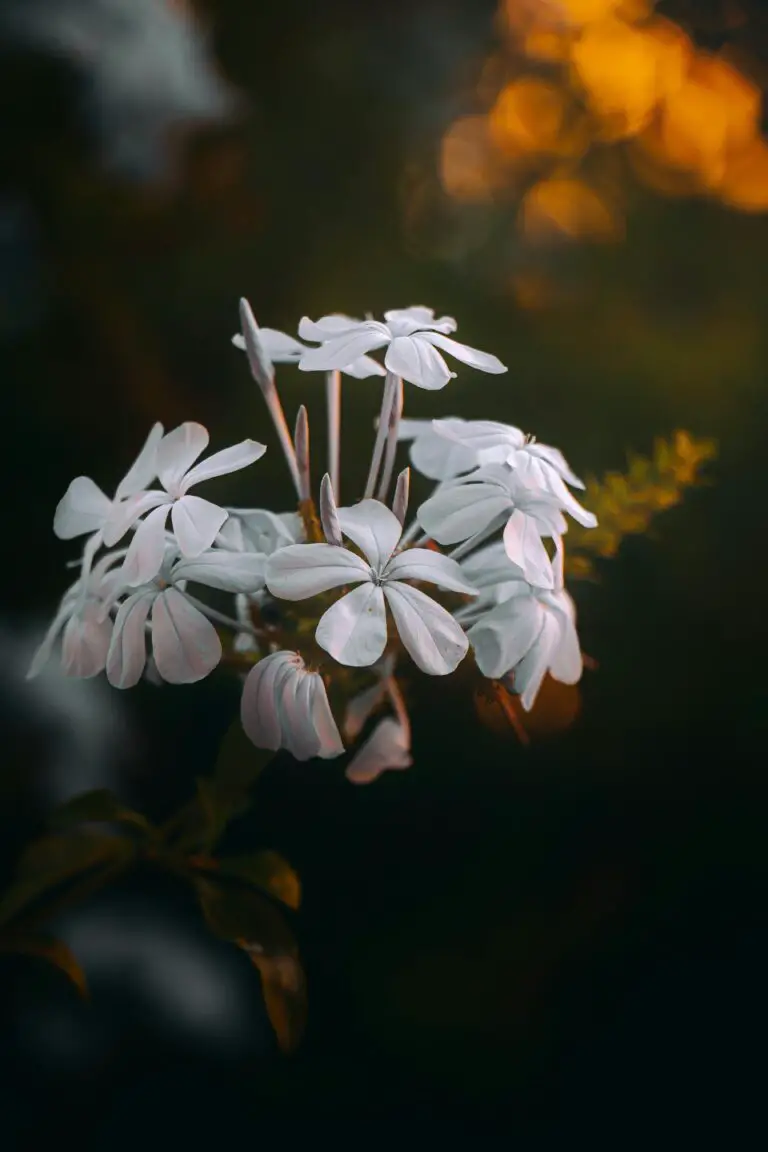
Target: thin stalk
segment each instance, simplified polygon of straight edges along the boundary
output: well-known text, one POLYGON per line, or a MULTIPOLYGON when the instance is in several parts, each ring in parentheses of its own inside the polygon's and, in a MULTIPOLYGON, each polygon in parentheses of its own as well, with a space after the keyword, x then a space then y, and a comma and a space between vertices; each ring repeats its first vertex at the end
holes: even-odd
POLYGON ((373 497, 389 426, 390 414, 395 400, 397 388, 397 377, 388 370, 385 382, 379 419, 371 462, 363 498, 369 499, 373 497))
POLYGON ((376 499, 386 503, 393 472, 398 442, 398 430, 403 411, 404 391, 402 378, 397 378, 397 384, 394 399, 390 410, 384 464, 376 499))
POLYGON ((186 591, 184 595, 187 601, 195 607, 210 619, 234 630, 238 632, 248 632, 258 638, 262 638, 264 634, 251 625, 229 617, 204 603, 191 595, 186 591))
POLYGON ((337 369, 326 373, 326 394, 328 438, 328 471, 335 496, 338 502, 340 489, 340 440, 341 418, 341 371, 337 369))

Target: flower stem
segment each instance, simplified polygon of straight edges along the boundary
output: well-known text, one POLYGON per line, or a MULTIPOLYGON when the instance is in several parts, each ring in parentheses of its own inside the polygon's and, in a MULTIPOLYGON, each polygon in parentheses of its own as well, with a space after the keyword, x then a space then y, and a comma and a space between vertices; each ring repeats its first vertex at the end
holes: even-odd
POLYGON ((385 443, 388 433, 391 410, 395 401, 397 386, 397 377, 388 370, 385 382, 377 432, 369 471, 364 494, 365 499, 373 498, 376 481, 378 475, 385 443))
POLYGON ((403 382, 401 378, 397 378, 394 398, 390 410, 384 464, 376 499, 385 503, 392 478, 398 441, 398 431, 403 409, 403 382))
POLYGON ((341 371, 337 369, 326 373, 326 394, 328 437, 328 470, 335 498, 338 504, 340 488, 340 439, 341 417, 341 371))
POLYGON ((258 630, 253 626, 229 617, 194 597, 185 591, 184 595, 187 601, 200 611, 211 620, 233 629, 238 632, 248 632, 258 638, 262 637, 263 633, 258 630))

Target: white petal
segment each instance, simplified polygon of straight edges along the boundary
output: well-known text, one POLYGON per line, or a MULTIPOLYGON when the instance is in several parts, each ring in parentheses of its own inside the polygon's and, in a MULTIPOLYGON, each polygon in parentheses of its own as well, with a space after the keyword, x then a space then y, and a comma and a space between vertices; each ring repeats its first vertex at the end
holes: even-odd
POLYGON ((112 510, 112 503, 90 477, 80 476, 73 480, 57 506, 54 516, 53 530, 58 539, 72 539, 78 536, 99 530, 108 518, 112 510))
MULTIPOLYGON (((261 327, 259 333, 262 345, 272 363, 296 363, 307 350, 306 346, 294 338, 280 331, 261 327)), ((244 350, 245 346, 244 338, 240 337, 244 350)))
POLYGON ((266 451, 265 445, 250 439, 246 440, 212 455, 188 471, 180 484, 180 491, 183 495, 193 486, 205 480, 235 472, 248 466, 262 457, 266 451))
POLYGON ((373 376, 386 376, 386 370, 380 363, 369 356, 365 355, 358 358, 340 370, 345 374, 358 379, 364 379, 373 376))
POLYGON ((215 538, 227 518, 228 514, 225 510, 208 501, 193 495, 184 495, 173 504, 171 514, 173 528, 181 553, 188 558, 193 558, 198 556, 212 545, 215 538))
POLYGON ((135 686, 140 679, 146 663, 145 623, 156 594, 150 590, 132 594, 121 606, 116 617, 106 663, 107 680, 115 687, 123 689, 135 686))
POLYGON ((455 358, 477 369, 488 373, 499 374, 507 371, 507 367, 496 357, 456 341, 445 335, 431 332, 420 334, 420 339, 426 340, 447 352, 455 358))
POLYGON ((505 675, 518 664, 536 642, 542 630, 545 612, 533 596, 529 595, 515 597, 496 607, 469 629, 468 636, 473 646, 478 667, 484 676, 497 679, 505 675))
POLYGON ((468 651, 468 641, 466 635, 450 614, 440 605, 418 589, 398 582, 388 582, 383 588, 402 642, 414 661, 421 670, 432 675, 445 675, 453 672, 468 651))
POLYGON ((343 334, 327 341, 318 348, 307 351, 299 363, 299 369, 306 371, 344 369, 363 355, 388 344, 391 338, 389 331, 385 326, 374 322, 365 322, 343 334))
POLYGON ((402 526, 392 511, 379 500, 365 499, 355 505, 338 508, 338 519, 342 530, 362 551, 375 571, 381 572, 391 557, 402 533, 402 526))
POLYGON ((552 653, 549 671, 553 678, 565 684, 575 684, 580 680, 583 669, 583 661, 576 626, 575 607, 571 598, 566 592, 552 595, 551 601, 557 614, 560 628, 560 637, 552 653))
POLYGON ((436 480, 450 480, 475 468, 477 464, 477 454, 470 448, 463 444, 452 441, 438 434, 431 427, 422 434, 415 438, 410 451, 410 458, 414 467, 426 477, 436 480))
POLYGON ((138 526, 131 542, 121 570, 125 586, 134 587, 152 580, 161 569, 166 549, 165 526, 171 505, 165 504, 152 511, 138 526))
POLYGON ((445 418, 433 421, 434 431, 439 435, 463 445, 477 454, 483 453, 482 463, 503 462, 510 451, 525 444, 525 435, 519 428, 498 422, 482 420, 472 420, 468 421, 455 418, 445 418))
POLYGON ((172 579, 174 583, 179 579, 192 581, 210 587, 233 593, 252 593, 264 588, 264 575, 267 558, 263 554, 247 552, 230 552, 222 550, 204 552, 195 559, 181 559, 173 566, 172 579))
POLYGON ((74 609, 76 601, 70 596, 65 596, 61 606, 40 644, 34 654, 28 671, 26 675, 28 681, 38 676, 51 657, 54 645, 59 634, 70 618, 74 609))
POLYGON ((522 707, 528 712, 532 708, 550 663, 551 657, 558 642, 560 634, 558 623, 554 616, 545 612, 542 627, 537 640, 515 668, 513 676, 514 690, 520 695, 522 707))
POLYGON ((306 672, 301 672, 285 678, 279 690, 278 708, 280 713, 283 745, 296 760, 305 761, 317 755, 319 741, 314 726, 311 710, 311 697, 313 686, 306 672))
POLYGON ((167 682, 181 684, 195 683, 206 677, 218 664, 222 655, 221 643, 215 628, 209 620, 176 589, 171 587, 166 589, 156 598, 152 611, 152 643, 154 660, 160 676, 167 682))
POLYGON ((520 510, 516 510, 510 517, 504 529, 503 538, 506 553, 510 560, 521 569, 526 580, 531 584, 541 588, 552 589, 554 585, 554 575, 551 561, 542 540, 535 520, 520 510))
POLYGON ((157 475, 157 449, 164 432, 163 425, 159 422, 154 424, 138 456, 118 486, 115 493, 115 499, 119 500, 136 494, 147 488, 157 475))
POLYGON ((311 703, 312 716, 319 743, 317 755, 323 759, 333 758, 342 754, 345 750, 338 728, 330 707, 323 678, 317 673, 308 673, 307 678, 312 682, 311 703))
POLYGON ((330 314, 314 322, 307 317, 302 318, 298 327, 298 333, 301 339, 316 342, 324 342, 347 333, 358 331, 367 322, 339 314, 330 314))
POLYGON ((385 312, 384 317, 388 323, 398 323, 399 321, 410 320, 426 328, 431 328, 436 324, 443 326, 454 332, 457 326, 455 319, 451 317, 442 317, 436 320, 433 309, 425 306, 411 306, 404 309, 396 309, 385 312))
POLYGON ((558 472, 565 482, 580 489, 584 489, 585 485, 572 471, 559 449, 533 441, 526 446, 526 452, 535 457, 539 457, 548 463, 558 472))
POLYGON ((220 529, 215 542, 217 546, 224 548, 231 551, 248 551, 244 538, 242 525, 239 519, 230 513, 227 519, 220 529))
POLYGON ((71 617, 64 630, 62 641, 62 668, 67 675, 80 678, 90 678, 99 674, 105 669, 113 628, 112 619, 100 619, 100 605, 92 601, 85 604, 79 614, 71 617))
POLYGON ((346 770, 345 776, 352 782, 358 784, 370 783, 387 770, 406 769, 412 765, 408 735, 397 720, 391 717, 386 717, 377 726, 373 733, 352 758, 346 770))
POLYGON ((295 513, 276 514, 262 509, 230 509, 230 517, 236 517, 241 526, 248 545, 247 550, 264 553, 269 555, 280 547, 300 542, 302 538, 303 530, 300 517, 295 513))
POLYGON ((420 525, 429 536, 443 544, 458 543, 485 529, 496 519, 511 510, 512 502, 507 492, 499 485, 488 483, 467 483, 440 490, 419 508, 417 515, 420 525))
POLYGON ((347 739, 351 741, 355 740, 362 730, 370 716, 386 697, 387 689, 385 680, 381 677, 375 684, 359 693, 351 699, 347 705, 343 726, 344 734, 347 739))
POLYGON ((430 344, 422 340, 420 333, 413 336, 401 336, 394 338, 387 349, 385 364, 388 370, 404 380, 427 390, 437 390, 443 388, 453 376, 442 357, 430 344))
POLYGON ((380 659, 386 646, 387 630, 385 606, 381 587, 367 582, 344 596, 325 612, 318 624, 315 635, 318 645, 333 656, 341 664, 351 667, 368 667, 380 659))
POLYGON ((186 422, 166 434, 159 443, 157 450, 157 474, 162 484, 167 490, 175 492, 183 477, 207 446, 209 442, 209 435, 204 426, 194 422, 186 422))
POLYGON ((362 559, 346 549, 326 544, 317 543, 292 545, 282 548, 269 557, 266 569, 265 580, 268 589, 277 598, 291 600, 302 600, 346 584, 372 580, 369 566, 362 559))
POLYGON ((270 396, 274 390, 274 368, 262 344, 260 330, 247 300, 241 298, 239 302, 239 310, 243 342, 251 373, 265 396, 270 396))
POLYGON ((143 492, 114 503, 110 515, 103 528, 102 532, 104 543, 110 548, 119 542, 130 528, 146 513, 160 506, 169 504, 168 494, 164 491, 154 490, 147 492, 143 492))
POLYGON ((504 543, 500 540, 476 550, 461 561, 461 567, 466 578, 479 589, 512 580, 524 580, 522 568, 512 562, 507 554, 504 543))
POLYGON ((275 692, 278 676, 286 670, 298 670, 300 660, 295 652, 280 651, 264 658, 252 668, 246 679, 241 700, 241 718, 244 730, 253 743, 258 747, 275 751, 282 746, 282 730, 275 692))
POLYGON ((386 579, 426 581, 434 584, 441 588, 467 594, 475 594, 476 590, 468 581, 458 562, 431 549, 411 548, 402 552, 391 561, 386 570, 386 579))
POLYGON ((429 419, 404 418, 399 421, 397 432, 397 438, 399 442, 411 440, 421 436, 431 430, 433 421, 429 419))

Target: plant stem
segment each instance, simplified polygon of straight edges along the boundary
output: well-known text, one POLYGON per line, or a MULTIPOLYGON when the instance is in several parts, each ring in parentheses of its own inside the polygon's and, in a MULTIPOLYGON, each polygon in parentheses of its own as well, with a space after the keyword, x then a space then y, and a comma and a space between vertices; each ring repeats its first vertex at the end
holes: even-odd
POLYGON ((326 373, 326 384, 327 421, 328 433, 328 470, 336 502, 340 500, 340 439, 341 417, 341 371, 337 369, 326 373))
POLYGON ((397 384, 389 418, 384 464, 376 499, 386 503, 387 496, 393 473, 398 441, 398 431, 403 409, 403 382, 401 378, 397 378, 397 384))
POLYGON ((381 408, 372 457, 364 494, 365 499, 373 498, 385 443, 388 434, 390 415, 395 400, 397 387, 397 377, 388 370, 384 386, 381 408))

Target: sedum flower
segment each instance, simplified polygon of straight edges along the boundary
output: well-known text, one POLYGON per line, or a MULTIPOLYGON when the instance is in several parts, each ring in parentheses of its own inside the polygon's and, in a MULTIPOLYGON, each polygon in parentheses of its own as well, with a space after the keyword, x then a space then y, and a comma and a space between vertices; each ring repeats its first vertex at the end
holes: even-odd
POLYGON ((147 664, 146 627, 149 619, 154 663, 159 677, 170 683, 194 683, 206 677, 219 663, 222 653, 221 641, 213 624, 185 590, 188 581, 235 593, 251 591, 263 586, 264 557, 257 554, 232 554, 217 551, 206 553, 193 559, 173 559, 173 551, 168 548, 159 574, 129 595, 117 610, 106 662, 107 679, 116 688, 129 688, 139 682, 147 664))
MULTIPOLYGON (((273 329, 258 327, 258 336, 261 346, 262 353, 270 364, 280 363, 297 364, 310 349, 304 344, 289 335, 273 329)), ((385 376, 385 368, 370 356, 361 356, 342 369, 348 375, 361 379, 376 375, 385 376)), ((239 350, 246 351, 245 338, 240 334, 236 334, 232 338, 232 342, 239 350)), ((345 316, 340 318, 347 323, 360 323, 345 316)))
POLYGON ((267 449, 264 445, 249 439, 217 453, 194 467, 195 462, 209 442, 208 432, 202 425, 190 422, 181 425, 164 436, 157 447, 157 474, 163 489, 143 492, 128 503, 123 517, 105 533, 105 542, 110 545, 146 513, 146 518, 139 523, 124 562, 123 573, 127 585, 137 586, 153 579, 162 566, 166 545, 166 523, 170 512, 175 537, 182 555, 190 558, 198 556, 212 545, 228 515, 224 509, 190 493, 190 489, 202 481, 237 471, 258 460, 267 449))
POLYGON ((411 580, 425 581, 455 592, 475 594, 455 561, 427 549, 415 548, 394 555, 403 529, 398 519, 385 505, 375 500, 363 500, 357 505, 337 510, 342 532, 363 552, 365 559, 346 548, 328 544, 307 544, 290 546, 275 553, 267 562, 266 585, 276 598, 302 600, 347 584, 359 585, 331 606, 321 617, 314 636, 318 644, 341 664, 354 667, 370 666, 382 657, 387 643, 386 605, 388 605, 403 644, 420 670, 436 676, 451 673, 467 652, 467 638, 452 616, 428 595, 404 581, 411 580))
POLYGON ((451 372, 438 349, 479 370, 491 373, 504 373, 507 369, 496 357, 450 339, 448 333, 456 331, 456 321, 450 317, 435 318, 432 310, 417 305, 410 308, 387 311, 382 322, 372 320, 354 321, 338 316, 326 316, 315 322, 304 316, 299 327, 299 334, 303 339, 321 342, 319 347, 308 351, 299 362, 299 368, 305 371, 343 369, 359 357, 379 348, 386 348, 385 367, 392 374, 425 389, 433 390, 442 389, 455 374, 451 372))
POLYGON ((536 587, 528 583, 519 569, 508 583, 504 599, 469 629, 468 633, 479 669, 484 675, 494 679, 505 678, 513 690, 520 695, 523 707, 528 711, 532 708, 546 672, 564 684, 575 684, 580 679, 583 665, 576 627, 575 605, 562 586, 562 578, 556 571, 555 589, 536 587))
POLYGON ((253 743, 258 747, 276 751, 284 747, 298 760, 307 760, 315 757, 333 758, 344 753, 344 747, 329 704, 323 678, 316 672, 309 671, 300 655, 296 652, 278 651, 264 658, 249 672, 244 685, 241 702, 241 717, 244 730, 253 743))

